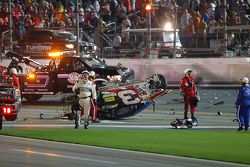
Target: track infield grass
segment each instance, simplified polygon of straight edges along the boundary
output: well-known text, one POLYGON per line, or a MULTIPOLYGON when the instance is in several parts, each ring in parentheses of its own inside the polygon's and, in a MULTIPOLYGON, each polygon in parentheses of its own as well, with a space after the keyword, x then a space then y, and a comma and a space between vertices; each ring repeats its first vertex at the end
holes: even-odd
POLYGON ((229 130, 221 131, 223 130, 96 130, 92 129, 84 130, 83 129, 77 130, 68 129, 64 130, 60 129, 61 130, 1 130, 0 133, 2 135, 17 136, 21 137, 46 140, 71 143, 97 146, 130 150, 163 154, 197 158, 230 162, 250 164, 250 132, 240 132, 229 130))

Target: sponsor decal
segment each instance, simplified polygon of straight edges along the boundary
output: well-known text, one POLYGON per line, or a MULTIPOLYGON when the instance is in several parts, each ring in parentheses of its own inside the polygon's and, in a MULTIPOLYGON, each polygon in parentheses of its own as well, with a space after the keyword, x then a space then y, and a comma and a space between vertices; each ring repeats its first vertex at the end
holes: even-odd
POLYGON ((79 80, 81 78, 81 74, 80 74, 76 72, 73 72, 69 74, 68 77, 67 81, 72 84, 75 84, 77 80, 79 80))
POLYGON ((42 51, 48 51, 52 49, 52 47, 50 46, 40 46, 30 45, 26 45, 26 50, 33 51, 31 50, 42 51))

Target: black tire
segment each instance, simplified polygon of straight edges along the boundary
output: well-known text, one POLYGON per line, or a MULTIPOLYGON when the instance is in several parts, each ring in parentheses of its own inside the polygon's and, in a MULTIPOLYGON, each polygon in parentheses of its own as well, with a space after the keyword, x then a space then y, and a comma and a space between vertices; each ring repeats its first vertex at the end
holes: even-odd
POLYGON ((160 84, 158 86, 163 89, 166 89, 167 87, 167 82, 166 78, 162 75, 161 74, 157 74, 159 78, 160 82, 160 84))
POLYGON ((6 121, 12 121, 16 120, 17 116, 18 115, 8 115, 6 116, 5 117, 6 121))
POLYGON ((1 114, 0 117, 0 131, 2 128, 3 116, 1 114))
POLYGON ((42 98, 43 95, 22 95, 22 97, 24 97, 27 101, 31 102, 36 101, 42 98))
POLYGON ((151 88, 164 89, 168 88, 167 87, 167 82, 164 76, 160 74, 154 74, 150 80, 149 83, 151 88), (158 79, 154 80, 153 77, 153 76, 157 76, 158 79))

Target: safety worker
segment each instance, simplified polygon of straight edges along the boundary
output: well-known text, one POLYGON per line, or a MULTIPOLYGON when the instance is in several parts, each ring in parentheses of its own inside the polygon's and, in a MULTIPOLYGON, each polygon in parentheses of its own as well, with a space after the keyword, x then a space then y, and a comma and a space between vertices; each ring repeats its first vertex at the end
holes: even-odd
POLYGON ((20 87, 19 78, 17 76, 17 72, 16 68, 11 68, 10 70, 10 74, 7 80, 9 82, 16 88, 19 89, 20 87))
POLYGON ((191 117, 191 119, 194 120, 196 120, 195 115, 194 117, 195 109, 196 105, 193 100, 195 99, 197 94, 197 90, 194 78, 191 76, 192 70, 190 69, 186 69, 184 72, 184 76, 181 81, 181 83, 180 90, 184 98, 184 119, 188 119, 188 110, 190 105, 191 117))
MULTIPOLYGON (((98 119, 98 115, 97 111, 98 113, 97 102, 95 99, 91 98, 91 108, 92 122, 94 123, 98 123, 101 121, 98 119)), ((96 73, 94 71, 90 71, 89 80, 93 82, 92 83, 95 88, 95 90, 97 90, 96 87, 95 79, 96 73)))
POLYGON ((241 85, 240 89, 239 87, 237 98, 235 103, 237 110, 237 117, 239 124, 239 126, 238 131, 244 130, 243 129, 244 126, 245 130, 246 131, 247 131, 249 127, 249 122, 250 104, 250 92, 249 79, 247 77, 243 77, 240 81, 241 85))
POLYGON ((0 66, 0 82, 4 82, 6 79, 5 71, 4 70, 4 66, 0 66))
MULTIPOLYGON (((78 81, 75 84, 72 89, 74 93, 79 92, 77 95, 78 97, 78 101, 79 105, 83 108, 84 112, 84 128, 87 129, 89 124, 89 120, 90 108, 91 104, 90 102, 92 97, 95 101, 97 98, 96 91, 94 85, 93 86, 92 81, 89 80, 89 77, 90 73, 86 70, 85 69, 82 73, 82 78, 78 81)), ((75 127, 76 129, 79 128, 81 118, 80 113, 81 112, 77 112, 77 114, 76 118, 80 118, 79 119, 75 121, 76 126, 75 127)))

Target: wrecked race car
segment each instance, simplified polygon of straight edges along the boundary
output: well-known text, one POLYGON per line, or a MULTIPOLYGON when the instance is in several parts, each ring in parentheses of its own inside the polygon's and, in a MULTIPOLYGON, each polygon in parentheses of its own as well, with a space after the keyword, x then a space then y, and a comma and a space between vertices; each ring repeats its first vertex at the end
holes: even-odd
MULTIPOLYGON (((150 77, 144 80, 127 82, 128 83, 109 82, 103 79, 94 81, 100 86, 97 89, 98 98, 97 101, 98 114, 99 119, 109 119, 113 120, 116 119, 120 119, 128 117, 135 115, 139 113, 149 106, 159 97, 164 95, 168 93, 167 84, 166 80, 164 76, 160 74, 155 74, 150 77)), ((77 101, 76 95, 67 96, 64 100, 72 100, 72 104, 71 113, 64 113, 70 120, 74 119, 75 114, 77 109, 78 111, 81 107, 76 107, 77 101)))

